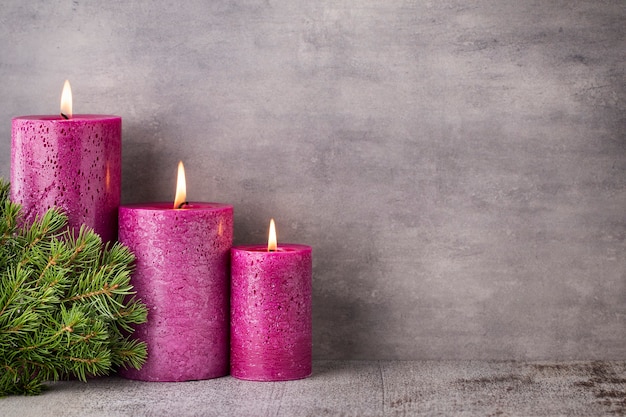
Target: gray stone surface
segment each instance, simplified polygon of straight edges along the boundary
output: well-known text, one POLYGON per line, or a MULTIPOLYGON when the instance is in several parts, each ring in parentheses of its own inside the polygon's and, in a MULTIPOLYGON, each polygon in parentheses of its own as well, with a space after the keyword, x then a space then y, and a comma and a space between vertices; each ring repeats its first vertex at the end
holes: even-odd
POLYGON ((189 199, 232 203, 235 207, 236 243, 263 242, 270 215, 277 219, 279 239, 314 246, 314 355, 322 359, 626 359, 626 24, 626 3, 622 0, 530 1, 500 0, 250 0, 169 2, 163 0, 109 1, 8 0, 0 7, 0 125, 0 176, 9 175, 10 117, 24 114, 57 112, 63 79, 71 79, 76 113, 113 113, 123 116, 123 201, 134 202, 172 200, 177 160, 186 161, 189 199))
POLYGON ((471 362, 429 361, 422 362, 360 361, 317 361, 311 378, 297 381, 270 383, 241 381, 228 377, 211 380, 180 383, 150 383, 111 378, 104 378, 83 383, 77 381, 56 383, 44 395, 36 397, 11 397, 0 399, 0 413, 3 417, 48 416, 82 417, 233 416, 419 416, 500 416, 593 416, 624 415, 626 411, 626 362, 471 362))

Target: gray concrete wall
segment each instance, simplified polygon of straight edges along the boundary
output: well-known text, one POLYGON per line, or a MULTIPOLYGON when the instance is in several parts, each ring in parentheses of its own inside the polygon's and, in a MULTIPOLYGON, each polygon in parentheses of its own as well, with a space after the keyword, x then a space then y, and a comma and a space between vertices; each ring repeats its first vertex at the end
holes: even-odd
POLYGON ((622 0, 535 1, 525 0, 363 0, 97 1, 8 0, 0 7, 0 122, 0 176, 9 177, 10 117, 24 114, 57 113, 63 79, 71 79, 76 113, 111 113, 123 116, 123 201, 138 202, 172 199, 177 160, 186 162, 189 199, 233 203, 237 243, 264 242, 269 216, 276 217, 280 239, 314 246, 314 353, 316 358, 389 359, 626 359, 626 3, 622 0))

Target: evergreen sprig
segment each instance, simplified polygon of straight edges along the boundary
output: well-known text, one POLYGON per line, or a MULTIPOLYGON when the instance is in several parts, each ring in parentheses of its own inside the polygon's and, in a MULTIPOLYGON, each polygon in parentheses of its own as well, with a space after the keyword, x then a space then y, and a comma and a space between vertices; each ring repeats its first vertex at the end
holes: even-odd
POLYGON ((46 381, 54 381, 74 377, 86 382, 87 377, 105 375, 118 367, 133 367, 139 369, 146 360, 146 344, 132 339, 133 325, 145 322, 147 314, 146 306, 134 297, 130 280, 134 256, 128 248, 118 243, 103 245, 101 238, 93 231, 84 227, 75 235, 67 230, 67 218, 59 209, 50 209, 31 224, 23 224, 21 220, 21 207, 9 200, 9 184, 0 177, 0 396, 15 394, 39 395, 46 381))

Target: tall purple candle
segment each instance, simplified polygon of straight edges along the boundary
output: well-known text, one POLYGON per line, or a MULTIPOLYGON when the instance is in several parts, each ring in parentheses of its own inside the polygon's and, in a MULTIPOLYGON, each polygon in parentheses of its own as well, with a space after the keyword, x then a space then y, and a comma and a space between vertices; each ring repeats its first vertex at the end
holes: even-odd
POLYGON ((12 119, 11 178, 11 200, 22 205, 26 221, 31 221, 52 207, 62 208, 67 215, 69 226, 76 230, 83 224, 93 228, 106 241, 114 241, 117 233, 117 210, 120 203, 121 163, 121 118, 117 116, 99 115, 74 115, 70 120, 59 116, 23 116, 12 119))
POLYGON ((228 374, 229 322, 229 251, 232 245, 233 231, 233 206, 214 203, 199 203, 191 202, 181 209, 173 209, 171 203, 161 203, 121 206, 119 212, 119 240, 130 248, 136 256, 136 267, 131 281, 139 298, 148 306, 148 322, 137 326, 134 336, 147 343, 148 357, 141 370, 129 369, 121 370, 120 374, 128 378, 149 381, 180 381, 210 379, 228 374))
POLYGON ((312 296, 312 250, 309 246, 293 244, 282 244, 272 251, 268 251, 268 246, 255 245, 234 247, 231 251, 231 375, 239 379, 261 381, 275 381, 301 379, 312 374, 312 296))

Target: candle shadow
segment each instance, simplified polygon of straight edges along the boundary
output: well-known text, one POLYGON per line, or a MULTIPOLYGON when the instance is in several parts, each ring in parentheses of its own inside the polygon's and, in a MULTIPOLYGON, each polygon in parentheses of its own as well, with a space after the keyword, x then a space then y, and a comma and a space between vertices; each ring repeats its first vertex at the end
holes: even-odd
POLYGON ((343 376, 350 379, 356 374, 365 374, 371 371, 373 364, 378 367, 378 360, 335 360, 319 359, 313 361, 313 371, 310 378, 315 378, 324 377, 323 380, 326 381, 329 376, 340 378, 343 376))
POLYGON ((368 307, 361 302, 347 297, 326 294, 322 295, 319 290, 314 290, 313 312, 314 311, 313 329, 314 359, 334 359, 349 360, 353 359, 362 360, 376 358, 378 352, 373 352, 371 325, 371 312, 368 307))
POLYGON ((145 132, 138 126, 124 127, 124 137, 133 139, 124 141, 122 157, 123 161, 122 166, 122 204, 131 203, 163 200, 164 198, 169 199, 173 197, 165 197, 164 192, 170 191, 170 184, 164 185, 158 181, 164 175, 170 173, 171 169, 163 172, 163 153, 145 141, 144 137, 149 136, 149 132, 145 132))
MULTIPOLYGON (((364 248, 358 252, 353 252, 357 257, 353 259, 347 259, 339 248, 329 247, 314 249, 313 302, 313 359, 344 360, 373 360, 389 356, 389 352, 382 351, 384 342, 395 329, 386 324, 392 314, 389 305, 384 302, 377 288, 382 280, 380 269, 382 255, 374 248, 364 248)), ((324 366, 319 371, 324 372, 324 366)))

